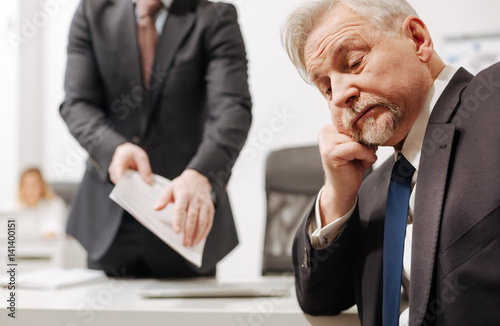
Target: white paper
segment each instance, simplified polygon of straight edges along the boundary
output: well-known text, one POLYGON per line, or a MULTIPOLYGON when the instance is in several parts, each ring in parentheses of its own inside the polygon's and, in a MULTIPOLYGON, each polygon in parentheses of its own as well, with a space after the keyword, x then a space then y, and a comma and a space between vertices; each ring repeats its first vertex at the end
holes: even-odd
MULTIPOLYGON (((107 278, 104 272, 99 270, 93 270, 81 268, 68 269, 58 268, 53 268, 49 269, 45 269, 22 273, 22 271, 19 275, 17 284, 23 289, 28 289, 53 290, 70 286, 74 286, 93 281, 108 279, 107 278)), ((9 279, 1 279, 0 284, 6 284, 9 279)))
POLYGON ((169 204, 163 210, 155 211, 154 207, 162 193, 171 181, 161 176, 154 174, 152 176, 153 184, 150 185, 144 182, 137 171, 127 170, 115 186, 109 197, 126 210, 141 223, 168 245, 186 259, 198 267, 201 267, 203 252, 205 244, 205 238, 198 245, 191 247, 186 247, 182 244, 183 240, 183 233, 177 234, 173 229, 173 204, 169 204))

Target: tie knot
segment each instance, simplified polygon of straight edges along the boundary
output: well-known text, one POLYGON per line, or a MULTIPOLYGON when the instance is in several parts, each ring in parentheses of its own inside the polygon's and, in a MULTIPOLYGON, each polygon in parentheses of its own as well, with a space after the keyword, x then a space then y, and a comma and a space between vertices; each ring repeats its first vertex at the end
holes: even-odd
POLYGON ((415 171, 415 169, 411 163, 401 154, 399 154, 399 156, 393 168, 392 173, 392 178, 399 182, 402 182, 406 180, 410 180, 410 182, 415 171))
POLYGON ((137 0, 136 5, 138 12, 138 16, 141 18, 148 16, 153 16, 162 6, 162 2, 159 0, 137 0))

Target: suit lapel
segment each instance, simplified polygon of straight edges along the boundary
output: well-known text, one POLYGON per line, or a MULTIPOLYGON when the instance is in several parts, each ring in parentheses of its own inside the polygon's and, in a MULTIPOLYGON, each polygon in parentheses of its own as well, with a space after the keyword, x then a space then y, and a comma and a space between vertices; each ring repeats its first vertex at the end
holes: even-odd
POLYGON ((177 0, 169 11, 162 33, 156 48, 155 59, 152 70, 151 81, 146 114, 142 116, 141 129, 143 135, 146 133, 150 118, 162 88, 162 85, 169 73, 175 54, 193 26, 195 20, 195 16, 194 12, 189 11, 189 8, 181 8, 174 6, 180 2, 177 0))
POLYGON ((437 102, 429 120, 423 143, 417 181, 414 214, 411 271, 411 280, 410 285, 417 284, 419 286, 412 286, 410 292, 410 325, 419 325, 423 323, 430 297, 430 293, 433 279, 434 264, 437 257, 436 253, 442 212, 446 189, 448 172, 452 155, 453 143, 455 136, 455 125, 450 122, 458 108, 461 92, 470 81, 471 75, 462 68, 454 76, 437 102))
POLYGON ((117 1, 111 0, 110 2, 115 8, 115 14, 112 16, 116 18, 116 21, 107 22, 110 27, 114 31, 113 35, 116 40, 116 50, 119 52, 125 51, 127 55, 118 55, 120 62, 120 67, 123 67, 123 71, 129 84, 128 92, 130 92, 139 87, 142 89, 142 78, 140 68, 139 52, 137 42, 136 20, 132 1, 117 1))

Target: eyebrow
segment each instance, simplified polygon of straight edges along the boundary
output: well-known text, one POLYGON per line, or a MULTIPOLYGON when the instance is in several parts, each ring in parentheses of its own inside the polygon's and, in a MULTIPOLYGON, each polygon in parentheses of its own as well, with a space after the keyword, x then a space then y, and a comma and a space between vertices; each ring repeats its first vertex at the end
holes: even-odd
POLYGON ((354 44, 361 44, 361 43, 358 39, 354 38, 349 38, 344 41, 334 46, 331 56, 335 56, 342 52, 346 52, 351 49, 349 46, 353 47, 351 46, 354 44))
MULTIPOLYGON (((343 53, 347 52, 352 44, 360 44, 360 41, 356 38, 351 37, 337 44, 333 47, 333 48, 329 57, 335 57, 339 55, 339 53, 343 53)), ((313 83, 319 78, 317 72, 310 77, 310 81, 313 83)))

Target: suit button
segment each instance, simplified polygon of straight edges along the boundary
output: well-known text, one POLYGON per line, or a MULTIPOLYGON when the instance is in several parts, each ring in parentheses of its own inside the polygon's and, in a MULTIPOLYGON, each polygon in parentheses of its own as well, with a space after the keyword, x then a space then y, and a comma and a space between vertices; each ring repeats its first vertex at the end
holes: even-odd
POLYGON ((132 143, 137 144, 135 145, 140 145, 141 141, 140 137, 136 135, 132 136, 131 139, 132 143))

